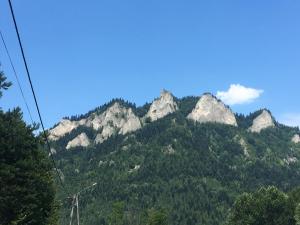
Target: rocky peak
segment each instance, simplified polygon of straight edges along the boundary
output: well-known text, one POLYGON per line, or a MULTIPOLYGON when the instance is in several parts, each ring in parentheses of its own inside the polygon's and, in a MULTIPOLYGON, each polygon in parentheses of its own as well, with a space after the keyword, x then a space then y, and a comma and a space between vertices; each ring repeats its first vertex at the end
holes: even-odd
POLYGON ((52 140, 57 140, 62 137, 68 133, 69 133, 74 129, 75 129, 80 125, 84 123, 84 121, 83 120, 79 121, 73 121, 66 119, 62 119, 59 123, 59 124, 49 131, 49 139, 52 140))
POLYGON ((259 133, 260 131, 269 127, 274 127, 275 125, 273 119, 271 115, 267 110, 263 110, 261 114, 256 117, 253 121, 253 123, 251 127, 248 129, 252 132, 256 132, 259 133))
POLYGON ((136 116, 131 108, 127 108, 123 106, 120 103, 116 102, 101 114, 93 113, 87 118, 78 121, 74 121, 63 119, 59 124, 49 131, 49 139, 55 141, 62 137, 68 133, 82 125, 83 126, 90 127, 101 132, 97 135, 96 142, 102 142, 112 135, 113 133, 118 132, 121 134, 125 134, 136 130, 141 128, 141 124, 140 119, 136 116))
POLYGON ((116 102, 103 113, 98 116, 95 116, 93 120, 91 122, 93 128, 98 130, 101 128, 102 130, 97 136, 95 140, 96 143, 101 143, 115 133, 125 134, 136 130, 141 128, 141 124, 140 120, 134 113, 131 108, 126 108, 117 102, 116 102))
POLYGON ((215 97, 211 94, 204 94, 200 98, 192 112, 187 116, 187 118, 195 121, 203 123, 208 122, 213 122, 237 126, 237 124, 235 116, 233 112, 222 102, 215 97))
POLYGON ((151 121, 154 121, 158 119, 162 118, 171 113, 172 113, 179 109, 178 108, 177 104, 174 99, 173 95, 169 92, 165 90, 162 90, 162 91, 159 98, 153 101, 153 102, 150 107, 150 108, 145 117, 151 119, 151 121))
POLYGON ((299 134, 295 134, 292 138, 291 141, 296 144, 299 143, 300 143, 300 135, 299 134))
POLYGON ((86 134, 84 133, 82 133, 80 134, 72 140, 68 142, 67 147, 66 145, 66 149, 70 149, 71 148, 80 146, 83 147, 88 147, 86 146, 90 145, 90 141, 86 134))

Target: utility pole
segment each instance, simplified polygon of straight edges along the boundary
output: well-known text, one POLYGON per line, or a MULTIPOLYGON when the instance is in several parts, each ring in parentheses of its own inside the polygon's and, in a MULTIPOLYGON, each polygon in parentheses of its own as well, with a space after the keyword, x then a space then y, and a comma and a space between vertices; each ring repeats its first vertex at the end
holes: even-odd
POLYGON ((76 196, 76 200, 77 214, 77 221, 78 225, 80 225, 79 214, 79 207, 78 194, 76 196))
POLYGON ((74 210, 75 198, 75 194, 72 199, 72 203, 70 217, 70 221, 69 225, 72 225, 73 214, 74 210))
POLYGON ((70 221, 69 225, 72 225, 73 218, 74 212, 74 207, 76 207, 77 221, 77 225, 80 225, 79 207, 79 194, 91 188, 96 185, 97 185, 97 183, 93 183, 93 184, 89 186, 74 194, 72 198, 71 212, 70 215, 70 221))

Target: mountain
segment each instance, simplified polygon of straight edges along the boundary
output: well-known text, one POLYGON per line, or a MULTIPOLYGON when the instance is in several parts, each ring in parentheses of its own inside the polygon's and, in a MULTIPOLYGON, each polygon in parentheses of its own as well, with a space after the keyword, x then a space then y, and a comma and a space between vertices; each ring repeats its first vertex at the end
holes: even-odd
POLYGON ((55 141, 74 130, 81 126, 83 126, 91 128, 98 132, 98 133, 94 141, 96 143, 101 143, 107 139, 116 132, 123 134, 134 131, 141 128, 141 124, 140 120, 133 112, 131 108, 127 108, 123 106, 119 103, 115 102, 104 111, 105 112, 99 113, 95 112, 90 114, 87 118, 84 118, 77 121, 73 120, 63 119, 59 124, 49 131, 49 139, 55 141))
POLYGON ((300 135, 299 134, 295 134, 292 138, 292 142, 298 144, 296 143, 300 143, 300 135))
POLYGON ((192 120, 203 123, 209 122, 213 122, 237 126, 236 118, 235 117, 231 110, 215 97, 210 94, 204 94, 199 100, 192 112, 186 117, 192 120))
MULTIPOLYGON (((96 186, 82 193, 80 199, 81 222, 88 225, 109 224, 114 205, 119 202, 124 203, 122 224, 144 224, 148 212, 154 209, 166 211, 170 225, 201 224, 207 225, 222 224, 236 197, 244 191, 251 191, 263 185, 274 185, 287 192, 300 184, 300 154, 299 129, 283 125, 277 122, 268 109, 261 109, 246 116, 233 113, 231 109, 213 95, 206 93, 198 97, 191 96, 178 99, 167 91, 162 91, 161 95, 151 103, 140 107, 120 99, 116 99, 83 115, 65 118, 48 131, 54 155, 61 173, 64 177, 64 184, 70 193, 75 193, 96 182, 96 186)), ((68 223, 70 211, 70 202, 66 200, 61 202, 61 224, 68 223)), ((60 201, 68 196, 59 188, 57 197, 60 201)))
POLYGON ((145 117, 146 118, 150 118, 151 121, 154 121, 158 119, 162 118, 171 113, 174 113, 178 108, 177 104, 174 99, 173 95, 169 92, 165 90, 164 89, 161 93, 160 97, 156 100, 154 100, 150 107, 150 108, 145 117))
POLYGON ((265 110, 263 110, 253 121, 252 126, 248 129, 252 132, 262 132, 260 131, 269 127, 273 127, 275 126, 274 121, 272 117, 272 116, 269 111, 265 110))
POLYGON ((82 133, 80 134, 72 140, 68 142, 67 147, 66 145, 66 149, 68 149, 80 146, 85 147, 89 146, 90 145, 90 141, 86 134, 84 133, 82 133))

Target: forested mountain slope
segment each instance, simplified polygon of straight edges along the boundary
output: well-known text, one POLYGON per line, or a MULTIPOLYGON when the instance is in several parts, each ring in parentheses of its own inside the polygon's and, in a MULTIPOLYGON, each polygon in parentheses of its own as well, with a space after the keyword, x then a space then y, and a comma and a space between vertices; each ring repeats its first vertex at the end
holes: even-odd
MULTIPOLYGON (((237 195, 245 191, 251 191, 263 185, 274 185, 282 190, 287 191, 300 184, 299 162, 300 154, 300 145, 295 137, 300 133, 298 128, 293 128, 278 124, 267 109, 259 110, 247 116, 234 114, 227 106, 210 94, 205 94, 200 97, 188 97, 177 99, 168 92, 163 91, 160 97, 151 104, 147 104, 142 107, 117 99, 84 115, 65 119, 49 131, 51 142, 59 168, 64 176, 64 183, 70 192, 74 193, 91 184, 97 182, 95 187, 83 193, 80 197, 81 220, 85 225, 110 224, 113 204, 121 201, 124 205, 121 224, 143 224, 150 209, 162 210, 167 213, 169 224, 176 225, 184 225, 205 224, 210 225, 223 223, 237 195), (67 149, 71 140, 73 145, 67 149)), ((62 202, 61 221, 65 223, 69 220, 70 202, 65 200, 67 196, 60 190, 58 197, 62 202)))

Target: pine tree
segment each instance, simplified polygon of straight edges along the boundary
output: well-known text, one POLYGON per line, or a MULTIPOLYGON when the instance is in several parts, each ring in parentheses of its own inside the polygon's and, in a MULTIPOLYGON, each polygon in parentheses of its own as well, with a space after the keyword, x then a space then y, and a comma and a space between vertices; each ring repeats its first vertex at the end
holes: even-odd
MULTIPOLYGON (((30 225, 52 225, 56 224, 54 199, 55 195, 52 167, 46 154, 41 148, 40 140, 34 136, 33 132, 35 128, 31 126, 26 125, 22 118, 21 109, 17 108, 7 112, 0 110, 0 224, 7 225, 30 225)), ((1 71, 0 76, 0 94, 2 95, 1 89, 6 90, 10 85, 1 71)))
POLYGON ((112 210, 111 214, 109 218, 109 224, 112 225, 121 225, 123 224, 124 216, 124 206, 125 208, 124 202, 115 202, 112 206, 112 210))
POLYGON ((260 189, 253 193, 245 193, 240 196, 235 202, 233 208, 232 208, 226 224, 231 225, 287 225, 287 224, 291 225, 295 224, 293 216, 294 212, 292 207, 286 194, 280 191, 276 187, 270 186, 272 187, 264 187, 260 189))
POLYGON ((167 222, 167 214, 162 210, 152 210, 154 209, 150 210, 149 215, 148 224, 151 225, 165 225, 169 224, 167 222))
POLYGON ((0 71, 0 97, 2 97, 2 89, 5 90, 7 90, 12 84, 11 82, 7 82, 6 79, 7 79, 4 74, 3 71, 0 71))

